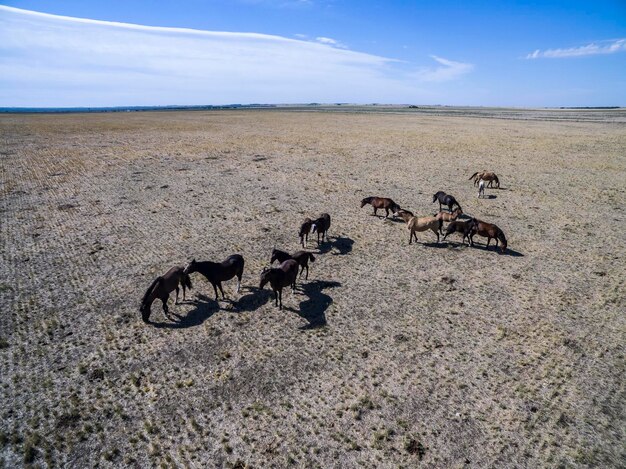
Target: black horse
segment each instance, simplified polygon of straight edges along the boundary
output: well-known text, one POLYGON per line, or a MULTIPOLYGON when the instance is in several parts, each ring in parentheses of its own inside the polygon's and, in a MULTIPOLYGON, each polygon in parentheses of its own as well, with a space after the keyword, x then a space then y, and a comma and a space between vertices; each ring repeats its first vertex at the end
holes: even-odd
POLYGON ((331 223, 331 216, 327 213, 322 213, 319 218, 312 222, 312 233, 317 233, 317 243, 319 248, 320 242, 320 234, 323 242, 325 235, 328 242, 328 237, 327 233, 330 227, 331 223))
POLYGON ((277 260, 281 263, 289 259, 293 259, 298 263, 301 268, 300 277, 306 268, 306 274, 305 279, 309 280, 308 279, 309 268, 308 265, 309 259, 312 263, 316 260, 312 253, 305 251, 298 251, 291 255, 286 252, 277 249, 273 249, 270 264, 277 260))
POLYGON ((179 284, 183 289, 183 302, 185 299, 186 288, 192 289, 192 285, 189 277, 184 271, 183 267, 175 266, 170 269, 163 275, 156 278, 147 290, 142 299, 140 309, 143 321, 148 323, 151 312, 151 305, 157 298, 161 300, 163 305, 163 309, 166 316, 169 316, 169 310, 167 303, 170 294, 174 289, 176 292, 175 304, 178 304, 179 290, 179 284))
POLYGON ((197 262, 194 258, 185 268, 183 273, 188 274, 198 272, 205 276, 214 288, 216 302, 218 298, 218 286, 224 299, 225 297, 221 282, 229 280, 236 276, 238 277, 237 291, 239 293, 244 266, 244 259, 240 254, 235 254, 228 257, 225 261, 218 263, 207 261, 197 262))
POLYGON ((462 209, 458 202, 453 196, 449 195, 442 191, 439 191, 433 195, 433 203, 438 201, 440 206, 440 212, 443 205, 447 205, 451 213, 455 204, 461 211, 462 209))
POLYGON ((298 263, 293 259, 289 259, 279 264, 281 265, 277 268, 264 269, 261 274, 259 289, 262 289, 269 282, 274 293, 275 299, 275 303, 282 311, 282 289, 285 287, 290 286, 293 292, 295 291, 296 285, 296 280, 298 272, 298 263))

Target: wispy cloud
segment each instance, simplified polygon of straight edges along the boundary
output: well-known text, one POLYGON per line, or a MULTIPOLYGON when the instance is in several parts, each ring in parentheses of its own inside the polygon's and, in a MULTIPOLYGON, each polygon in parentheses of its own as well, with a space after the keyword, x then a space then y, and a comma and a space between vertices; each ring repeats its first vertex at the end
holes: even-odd
POLYGON ((526 59, 551 58, 565 58, 587 56, 592 55, 611 54, 623 51, 626 51, 626 39, 616 39, 618 40, 602 41, 578 47, 559 49, 548 49, 543 51, 538 49, 526 56, 526 59))
POLYGON ((416 75, 421 81, 428 82, 442 82, 454 80, 472 71, 474 67, 473 64, 458 62, 450 60, 433 55, 430 56, 441 66, 424 68, 418 71, 416 75))
POLYGON ((471 70, 471 65, 434 57, 441 67, 425 69, 385 57, 338 48, 338 41, 321 37, 316 40, 301 40, 263 34, 209 31, 136 25, 66 17, 33 12, 0 5, 0 106, 82 106, 296 102, 401 102, 443 101, 428 88, 428 82, 451 80, 471 70))
POLYGON ((334 39, 328 37, 324 37, 320 36, 321 37, 316 37, 316 41, 322 44, 325 44, 341 48, 348 48, 344 44, 334 39))

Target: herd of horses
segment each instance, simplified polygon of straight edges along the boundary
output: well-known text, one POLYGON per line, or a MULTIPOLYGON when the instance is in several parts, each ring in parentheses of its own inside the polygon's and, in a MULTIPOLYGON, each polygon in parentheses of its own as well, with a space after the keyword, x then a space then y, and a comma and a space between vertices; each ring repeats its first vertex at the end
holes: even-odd
MULTIPOLYGON (((401 218, 406 224, 410 234, 409 244, 417 240, 417 232, 433 231, 439 244, 441 234, 444 240, 453 233, 462 234, 462 244, 467 239, 469 245, 474 246, 473 237, 476 235, 487 238, 487 250, 492 239, 495 239, 495 250, 500 245, 500 249, 503 254, 507 247, 507 240, 502 230, 497 226, 472 217, 462 220, 463 211, 456 198, 442 191, 433 194, 432 203, 439 202, 439 212, 431 216, 418 217, 389 198, 372 196, 361 199, 361 208, 369 204, 374 208, 373 216, 378 216, 378 209, 385 209, 385 220, 391 215, 395 218, 401 218), (444 234, 443 223, 448 223, 444 234)), ((233 254, 222 262, 200 261, 193 260, 185 267, 177 266, 173 267, 153 281, 144 295, 141 302, 140 311, 144 322, 149 322, 152 303, 158 299, 162 301, 164 314, 169 317, 168 299, 171 292, 176 291, 175 304, 178 304, 180 286, 183 291, 183 301, 185 301, 186 290, 192 288, 190 273, 201 273, 213 287, 216 301, 219 299, 218 288, 225 300, 222 283, 237 277, 237 293, 240 289, 245 262, 241 254, 233 254)), ((270 259, 270 266, 276 261, 280 263, 278 267, 266 267, 261 271, 259 288, 263 289, 268 282, 272 289, 276 306, 282 310, 282 290, 286 287, 296 290, 296 279, 306 271, 305 280, 309 277, 309 262, 315 262, 314 254, 303 249, 292 254, 273 248, 270 259)), ((328 240, 328 232, 331 225, 331 216, 327 213, 322 213, 315 221, 307 217, 301 225, 298 233, 301 246, 306 249, 309 233, 317 234, 317 246, 328 240)), ((474 173, 470 178, 479 188, 479 198, 484 193, 485 181, 489 182, 488 188, 495 182, 499 189, 499 181, 495 173, 487 171, 474 173)))

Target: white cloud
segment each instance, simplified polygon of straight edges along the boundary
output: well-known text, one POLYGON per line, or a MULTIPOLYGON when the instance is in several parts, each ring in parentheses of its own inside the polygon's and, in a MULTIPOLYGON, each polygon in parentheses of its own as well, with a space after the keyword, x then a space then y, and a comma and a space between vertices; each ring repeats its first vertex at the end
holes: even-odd
POLYGON ((626 51, 626 39, 617 39, 619 40, 606 41, 602 41, 598 43, 592 43, 584 46, 562 49, 549 49, 542 51, 538 49, 526 56, 526 59, 549 58, 563 58, 587 56, 591 55, 610 54, 622 51, 626 51))
POLYGON ((473 64, 458 62, 431 55, 432 58, 442 66, 437 67, 423 68, 417 72, 417 76, 421 81, 428 82, 442 82, 454 80, 472 71, 474 67, 473 64))
POLYGON ((325 44, 341 48, 347 48, 345 45, 338 41, 334 39, 328 37, 324 37, 320 36, 321 37, 316 37, 316 41, 322 44, 325 44))
POLYGON ((393 59, 339 48, 328 39, 315 42, 262 34, 204 31, 179 28, 154 27, 66 17, 33 12, 0 5, 0 106, 87 106, 314 102, 382 102, 395 103, 444 101, 425 86, 426 82, 450 80, 470 71, 473 66, 434 57, 442 66, 434 69, 412 68, 393 59))

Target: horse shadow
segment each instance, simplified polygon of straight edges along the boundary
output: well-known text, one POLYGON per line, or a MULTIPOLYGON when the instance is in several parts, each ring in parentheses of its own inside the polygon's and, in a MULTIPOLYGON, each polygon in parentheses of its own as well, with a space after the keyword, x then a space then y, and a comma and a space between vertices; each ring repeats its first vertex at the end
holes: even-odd
POLYGON ((485 244, 479 244, 475 241, 472 248, 487 251, 495 251, 501 255, 507 255, 513 257, 524 257, 524 254, 518 251, 516 251, 507 247, 504 252, 501 252, 499 248, 495 249, 493 248, 495 247, 492 243, 489 247, 485 244))
POLYGON ((234 308, 236 312, 252 312, 264 305, 271 299, 273 298, 273 291, 266 289, 262 289, 253 286, 243 287, 242 288, 251 292, 251 293, 244 295, 235 303, 234 308))
POLYGON ((299 310, 288 309, 295 312, 301 317, 308 321, 308 324, 299 328, 301 330, 306 330, 324 327, 327 323, 325 312, 333 301, 332 297, 324 293, 322 290, 334 288, 341 286, 340 282, 330 281, 315 280, 301 285, 301 290, 308 298, 300 303, 299 310))
POLYGON ((338 236, 334 236, 328 241, 322 242, 318 248, 320 254, 324 254, 330 252, 334 248, 338 251, 333 253, 333 255, 345 255, 351 252, 354 240, 348 237, 338 236))
POLYGON ((189 300, 182 303, 191 303, 195 304, 195 308, 190 311, 184 316, 174 313, 170 311, 169 316, 175 318, 173 322, 150 322, 155 328, 170 329, 180 329, 198 326, 202 324, 220 309, 218 302, 202 294, 197 295, 198 300, 189 300))
POLYGON ((497 197, 497 196, 492 194, 487 194, 480 197, 483 199, 489 199, 487 200, 496 199, 497 197))

